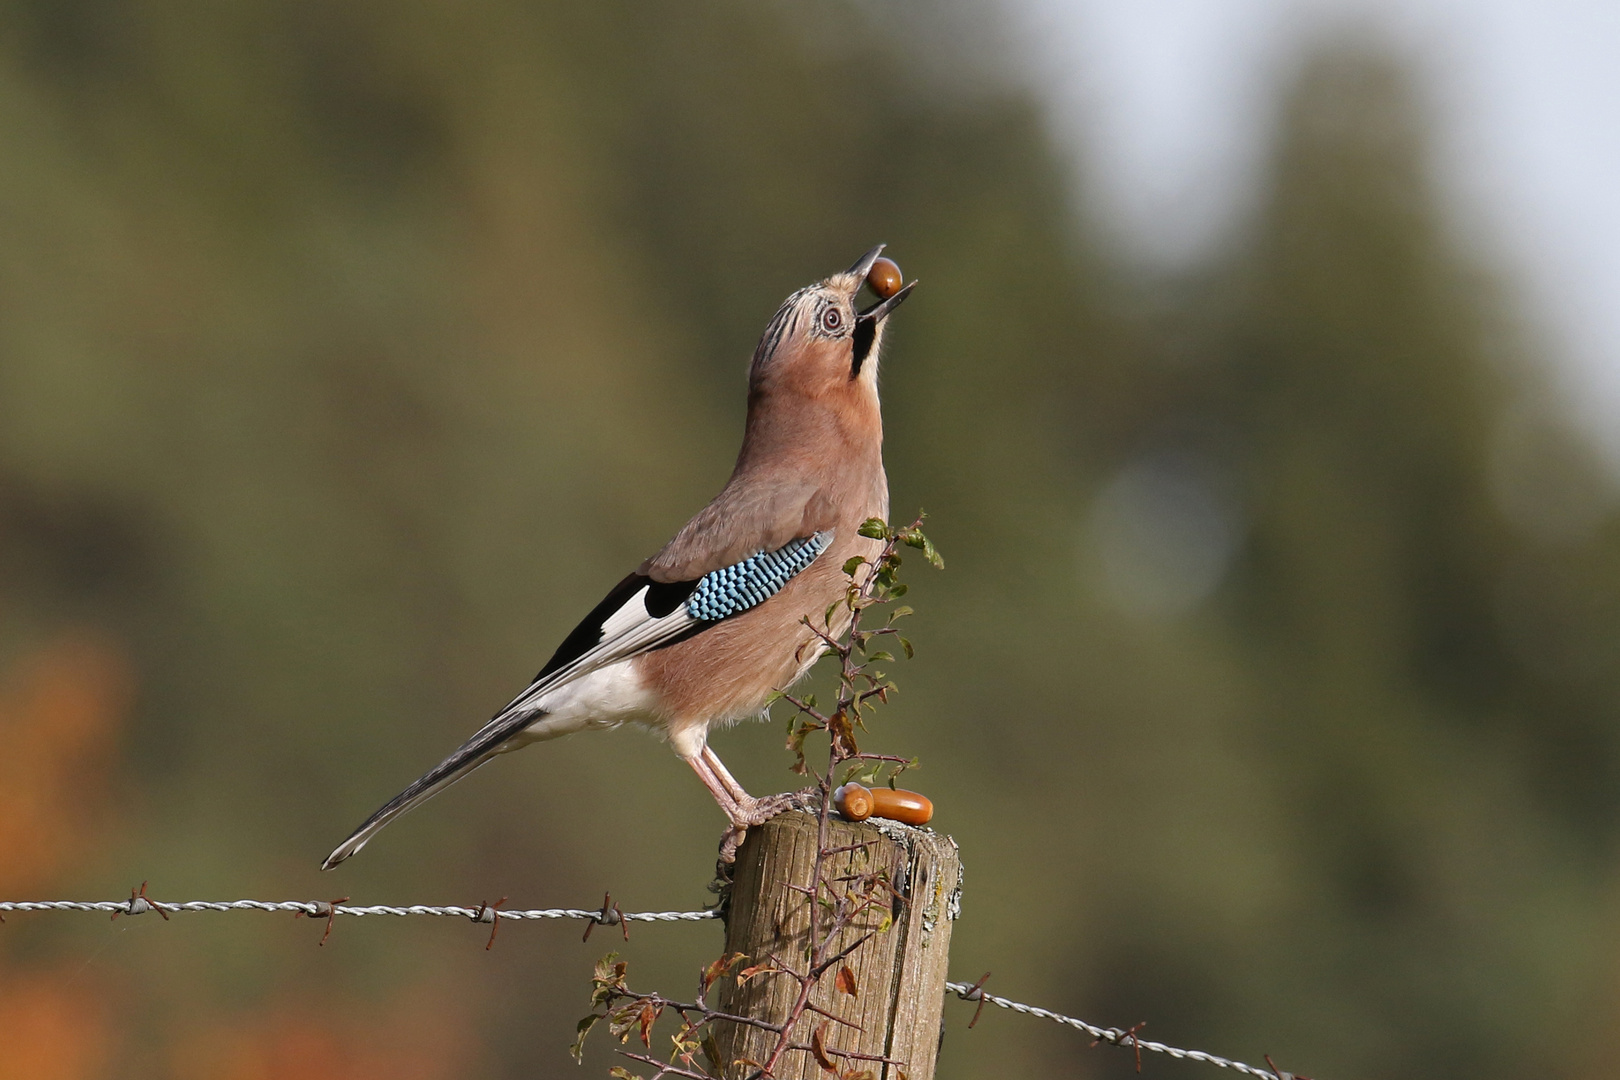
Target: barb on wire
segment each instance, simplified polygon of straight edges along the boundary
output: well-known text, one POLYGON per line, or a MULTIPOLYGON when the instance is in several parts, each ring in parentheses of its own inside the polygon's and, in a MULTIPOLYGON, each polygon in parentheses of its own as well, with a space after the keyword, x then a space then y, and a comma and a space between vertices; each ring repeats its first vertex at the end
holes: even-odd
POLYGON ((500 908, 507 902, 508 896, 503 896, 491 905, 481 903, 474 922, 488 922, 491 926, 490 934, 484 951, 492 950, 499 927, 499 920, 500 908))
POLYGON ((610 893, 605 893, 602 909, 592 915, 581 941, 588 941, 592 930, 598 925, 612 926, 616 925, 620 926, 624 941, 629 942, 628 918, 612 900, 610 893))
MULTIPOLYGON (((459 917, 486 924, 504 920, 576 919, 597 923, 605 922, 603 910, 561 909, 507 910, 488 904, 473 907, 418 905, 400 906, 378 905, 352 905, 323 901, 263 901, 259 900, 163 902, 146 896, 143 887, 125 901, 0 901, 0 912, 94 912, 133 916, 156 910, 166 921, 173 913, 220 912, 250 910, 291 913, 330 920, 338 916, 424 916, 459 917)), ((693 922, 721 918, 718 910, 635 912, 619 912, 615 906, 608 918, 616 922, 693 922)))
POLYGON ((317 911, 310 913, 300 911, 295 914, 295 918, 305 917, 306 913, 313 918, 325 916, 325 928, 318 945, 323 946, 330 937, 336 913, 336 906, 347 902, 352 897, 346 896, 326 902, 317 902, 317 911))
POLYGON ((1181 1060, 1194 1061, 1245 1074, 1264 1080, 1311 1080, 1311 1078, 1279 1069, 1266 1058, 1270 1068, 1261 1068, 1201 1051, 1185 1049, 1152 1040, 1142 1039, 1137 1033, 1143 1025, 1139 1024, 1131 1028, 1103 1028, 1079 1019, 984 992, 981 979, 979 984, 947 982, 946 989, 963 1000, 979 1003, 980 1008, 986 1002, 1008 1010, 1053 1021, 1074 1028, 1092 1036, 1094 1046, 1100 1043, 1132 1048, 1139 1057, 1142 1050, 1163 1054, 1181 1060))
POLYGON ((153 903, 146 895, 148 882, 143 880, 138 889, 132 887, 130 897, 127 904, 112 913, 111 920, 115 920, 122 914, 136 915, 151 910, 157 910, 166 922, 169 918, 168 914, 159 906, 153 903))

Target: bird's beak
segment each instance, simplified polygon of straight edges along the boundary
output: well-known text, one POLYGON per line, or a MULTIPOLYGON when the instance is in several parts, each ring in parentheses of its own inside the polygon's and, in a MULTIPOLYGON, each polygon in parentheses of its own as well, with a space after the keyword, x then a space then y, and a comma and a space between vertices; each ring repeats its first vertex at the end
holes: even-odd
POLYGON ((879 244, 866 253, 853 265, 849 269, 847 273, 854 275, 858 286, 860 282, 864 282, 872 266, 885 249, 886 244, 879 244))
POLYGON ((892 296, 870 307, 857 316, 857 325, 866 324, 874 327, 884 319, 903 302, 916 285, 916 280, 908 283, 892 296))

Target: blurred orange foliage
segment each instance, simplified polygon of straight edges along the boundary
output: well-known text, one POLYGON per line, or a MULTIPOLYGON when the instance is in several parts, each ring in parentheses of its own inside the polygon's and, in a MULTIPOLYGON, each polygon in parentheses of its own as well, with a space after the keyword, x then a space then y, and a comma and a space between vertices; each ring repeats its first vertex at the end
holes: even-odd
POLYGON ((469 1075, 465 1041, 457 1034, 468 1026, 424 1003, 405 1003, 390 1007, 387 1018, 346 1016, 338 1007, 317 1013, 306 1004, 290 1005, 218 1025, 177 1045, 170 1074, 178 1080, 438 1080, 469 1075))
POLYGON ((107 1024, 98 1004, 87 1000, 82 989, 73 987, 71 978, 64 973, 6 972, 0 987, 0 1069, 0 1080, 81 1080, 101 1074, 107 1058, 107 1024))
MULTIPOLYGON (((126 652, 112 640, 77 632, 36 647, 0 677, 0 832, 0 897, 36 896, 60 880, 69 867, 83 860, 106 823, 119 735, 133 700, 134 672, 126 652)), ((340 1007, 317 1013, 302 1004, 207 1023, 206 1028, 172 1034, 169 1076, 196 1080, 433 1080, 466 1074, 462 1030, 431 1006, 396 1002, 383 1016, 345 1017, 340 1007)), ((0 953, 0 1080, 89 1080, 107 1074, 116 1037, 98 992, 59 967, 7 964, 0 953)))
POLYGON ((23 658, 0 684, 0 773, 0 896, 21 897, 53 880, 71 859, 82 857, 108 796, 109 765, 133 695, 133 670, 125 652, 108 640, 75 633, 38 647, 23 658))
MULTIPOLYGON (((106 802, 113 752, 132 699, 133 671, 125 652, 107 639, 74 633, 33 649, 0 682, 0 807, 0 897, 23 897, 51 883, 71 861, 83 858, 106 802)), ((101 1074, 108 1057, 109 1029, 99 1002, 58 971, 7 968, 0 963, 0 1080, 81 1080, 101 1074)))

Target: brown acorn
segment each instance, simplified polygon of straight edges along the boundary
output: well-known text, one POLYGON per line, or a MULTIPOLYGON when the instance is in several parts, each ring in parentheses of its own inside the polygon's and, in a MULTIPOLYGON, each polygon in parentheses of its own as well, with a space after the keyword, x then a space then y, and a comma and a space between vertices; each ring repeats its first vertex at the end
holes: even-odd
POLYGON ((904 283, 902 272, 894 261, 885 257, 878 257, 869 269, 866 280, 869 287, 881 299, 889 299, 899 291, 904 283))
POLYGON ((916 792, 886 788, 870 789, 860 784, 848 783, 834 791, 834 806, 842 816, 849 820, 858 821, 877 816, 916 826, 926 825, 933 817, 933 806, 928 798, 916 792))

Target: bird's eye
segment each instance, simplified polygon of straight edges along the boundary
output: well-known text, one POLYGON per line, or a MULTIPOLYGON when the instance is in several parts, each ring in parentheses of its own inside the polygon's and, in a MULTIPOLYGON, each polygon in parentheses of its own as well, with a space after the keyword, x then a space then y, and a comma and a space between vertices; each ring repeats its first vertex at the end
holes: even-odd
POLYGON ((821 315, 821 326, 827 333, 837 334, 843 327, 843 317, 841 311, 836 307, 828 306, 821 315))

